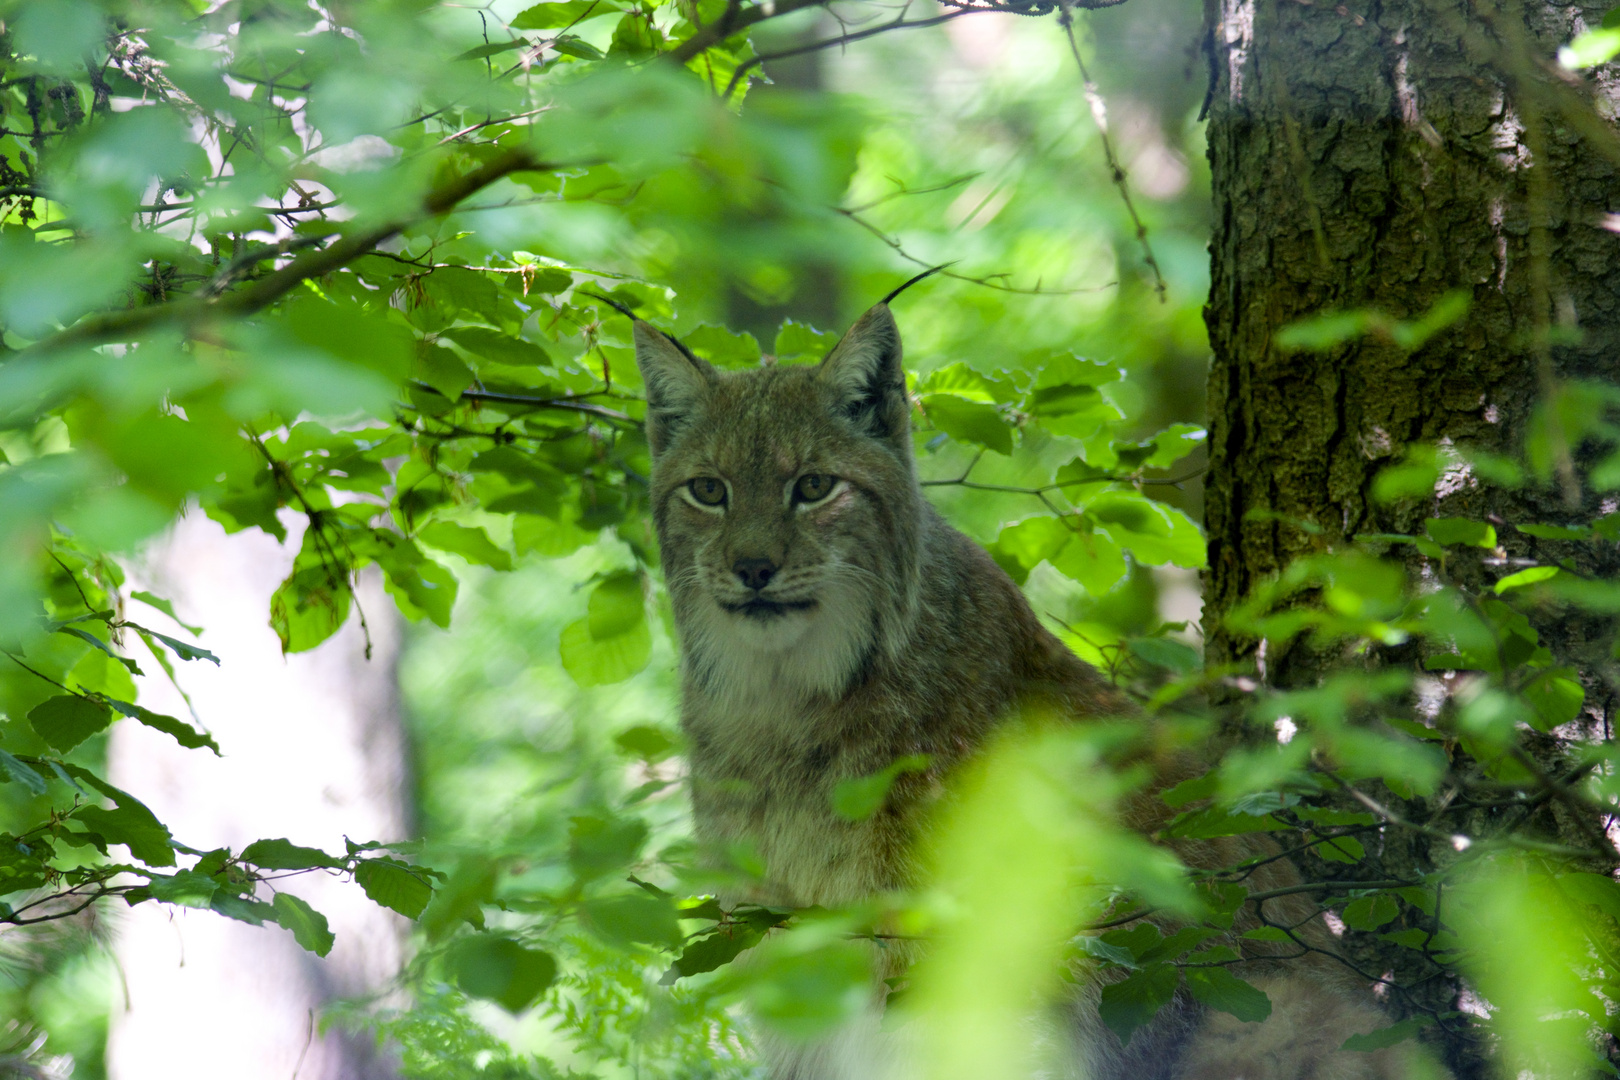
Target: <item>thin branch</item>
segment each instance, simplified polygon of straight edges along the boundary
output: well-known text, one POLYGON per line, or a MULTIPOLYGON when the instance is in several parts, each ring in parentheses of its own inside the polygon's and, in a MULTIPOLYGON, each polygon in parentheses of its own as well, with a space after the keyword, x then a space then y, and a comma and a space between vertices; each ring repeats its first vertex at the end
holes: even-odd
POLYGON ((723 100, 729 100, 737 86, 749 70, 771 61, 789 58, 850 43, 893 30, 935 26, 974 12, 970 9, 960 9, 942 15, 920 20, 906 21, 904 8, 900 15, 886 23, 859 31, 852 32, 773 53, 756 55, 739 64, 721 96, 723 100))
POLYGON ((892 176, 887 178, 897 184, 897 190, 855 207, 849 208, 844 212, 853 214, 864 212, 896 199, 909 196, 935 193, 953 188, 976 178, 981 174, 977 172, 971 172, 941 183, 921 188, 910 188, 892 176))
POLYGON ((1106 115, 1102 100, 1085 64, 1073 30, 1072 0, 1058 0, 1060 7, 1058 21, 1064 32, 1071 52, 1081 75, 1085 93, 1096 119, 1101 143, 1114 185, 1118 191, 1133 224, 1136 237, 1142 250, 1144 260, 1153 272, 1156 292, 1161 303, 1167 303, 1167 290, 1163 275, 1149 242, 1147 230, 1135 207, 1126 180, 1126 174, 1119 163, 1107 130, 1106 115))
POLYGON ((824 6, 828 0, 786 0, 758 5, 744 10, 736 0, 732 0, 721 17, 701 28, 690 37, 663 55, 671 61, 683 65, 717 44, 761 22, 808 8, 824 6))
MULTIPOLYGON (((558 409, 582 413, 621 423, 636 424, 635 420, 627 414, 592 403, 570 398, 549 398, 467 389, 462 392, 459 400, 474 402, 483 401, 521 405, 530 407, 558 409)), ((434 389, 414 380, 413 385, 423 389, 434 389)))
POLYGON ((1053 483, 1035 487, 992 484, 970 481, 963 477, 950 479, 921 481, 919 486, 958 486, 970 489, 1038 496, 1054 490, 1105 483, 1126 483, 1153 486, 1178 486, 1203 475, 1208 471, 1206 467, 1178 477, 1155 479, 1132 476, 1102 475, 1078 480, 1053 483))
POLYGON ((449 181, 429 192, 417 213, 351 234, 324 248, 298 257, 277 271, 255 281, 240 290, 217 299, 186 297, 165 303, 91 316, 29 347, 18 355, 43 355, 69 347, 87 347, 122 340, 165 322, 179 322, 188 330, 205 321, 249 315, 263 309, 305 281, 340 268, 419 221, 446 214, 467 197, 514 172, 555 168, 537 160, 527 147, 507 151, 469 173, 449 181))
MULTIPOLYGON (((988 275, 979 278, 944 270, 944 276, 969 283, 1014 294, 1044 296, 1075 295, 1103 291, 1116 286, 1118 282, 1110 282, 1099 286, 1080 288, 1056 290, 1042 288, 1038 282, 1035 288, 1029 289, 1007 285, 993 280, 1010 276, 1004 273, 988 275)), ((876 237, 907 261, 926 268, 937 264, 933 261, 922 259, 907 252, 899 240, 888 235, 875 225, 861 217, 859 210, 833 206, 833 211, 847 218, 876 237)))

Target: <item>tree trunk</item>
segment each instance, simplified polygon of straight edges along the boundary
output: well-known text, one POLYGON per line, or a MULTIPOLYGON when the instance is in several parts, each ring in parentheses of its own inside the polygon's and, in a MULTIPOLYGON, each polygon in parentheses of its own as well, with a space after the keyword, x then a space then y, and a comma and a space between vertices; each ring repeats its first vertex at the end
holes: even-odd
MULTIPOLYGON (((203 644, 221 657, 219 667, 194 660, 176 673, 225 756, 181 748, 150 729, 120 724, 110 748, 111 780, 143 798, 181 841, 203 850, 225 845, 237 852, 257 839, 281 837, 341 855, 345 840, 400 840, 408 834, 406 750, 395 674, 402 626, 379 582, 363 577, 358 597, 370 619, 371 657, 356 620, 314 651, 283 658, 267 619, 269 599, 298 549, 296 533, 285 546, 256 530, 228 537, 216 523, 193 512, 150 555, 140 574, 186 618, 204 625, 203 644)), ((124 982, 113 1011, 107 1066, 111 1080, 153 1080, 227 1073, 236 1080, 387 1080, 398 1075, 397 1064, 368 1038, 320 1026, 322 1009, 336 998, 385 993, 403 961, 404 920, 370 901, 357 885, 327 873, 283 877, 275 886, 301 897, 326 916, 337 943, 324 959, 302 949, 285 929, 235 922, 212 912, 143 904, 117 914, 117 955, 124 982)), ((188 703, 151 679, 142 700, 162 712, 185 717, 188 703)))
MULTIPOLYGON (((1574 557, 1586 572, 1614 574, 1594 545, 1538 542, 1508 523, 1591 521, 1602 499, 1580 489, 1580 457, 1566 457, 1553 482, 1510 492, 1480 483, 1465 468, 1448 470, 1431 497, 1379 505, 1370 495, 1374 477, 1415 444, 1470 446, 1515 455, 1537 399, 1560 378, 1615 378, 1620 354, 1620 238, 1604 228, 1620 201, 1613 116, 1619 91, 1611 75, 1591 98, 1550 74, 1557 46, 1600 20, 1606 6, 1560 6, 1537 0, 1349 0, 1347 7, 1309 0, 1209 0, 1211 82, 1208 139, 1215 207, 1212 286, 1206 317, 1214 353, 1208 395, 1211 465, 1205 494, 1209 547, 1205 616, 1209 663, 1250 665, 1273 687, 1305 687, 1348 660, 1342 652, 1256 642, 1232 633, 1221 620, 1254 587, 1295 559, 1366 533, 1421 533, 1425 516, 1494 517, 1507 556, 1574 557), (1363 335, 1323 351, 1286 352, 1273 343, 1280 327, 1323 312, 1371 308, 1401 321, 1421 318, 1450 290, 1464 290, 1471 302, 1467 316, 1410 353, 1387 336, 1363 335)), ((1538 626, 1544 643, 1582 672, 1589 720, 1605 720, 1612 688, 1600 679, 1606 646, 1589 620, 1565 618, 1538 626)), ((1430 869, 1445 856, 1426 839, 1388 837, 1379 875, 1430 869)), ((1411 953, 1353 933, 1344 942, 1368 970, 1399 972, 1411 953)), ((1460 1077, 1481 1074, 1478 1050, 1454 1039, 1445 1054, 1460 1077)), ((1430 1007, 1452 1008, 1460 987, 1437 980, 1422 990, 1430 1007)), ((1481 552, 1450 571, 1477 582, 1490 580, 1481 552)), ((1372 663, 1416 665, 1412 651, 1383 650, 1372 663)), ((1548 814, 1542 829, 1574 836, 1575 824, 1548 814)))

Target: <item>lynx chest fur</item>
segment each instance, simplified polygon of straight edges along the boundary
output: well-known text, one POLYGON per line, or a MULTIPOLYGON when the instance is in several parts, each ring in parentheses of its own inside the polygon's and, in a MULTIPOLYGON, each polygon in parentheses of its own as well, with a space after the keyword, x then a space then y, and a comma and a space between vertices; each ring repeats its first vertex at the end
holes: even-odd
POLYGON ((646 323, 636 325, 637 356, 648 389, 653 508, 683 652, 683 724, 690 740, 694 807, 701 838, 714 845, 743 844, 759 854, 769 874, 765 901, 792 905, 841 903, 913 882, 908 843, 930 790, 1023 699, 1037 693, 1083 715, 1119 707, 1112 689, 1042 628, 1013 584, 979 548, 944 523, 924 499, 915 474, 899 336, 886 304, 865 315, 820 366, 719 372, 646 323), (832 792, 838 781, 875 773, 906 755, 927 755, 928 770, 902 776, 879 814, 855 823, 833 813, 832 792))

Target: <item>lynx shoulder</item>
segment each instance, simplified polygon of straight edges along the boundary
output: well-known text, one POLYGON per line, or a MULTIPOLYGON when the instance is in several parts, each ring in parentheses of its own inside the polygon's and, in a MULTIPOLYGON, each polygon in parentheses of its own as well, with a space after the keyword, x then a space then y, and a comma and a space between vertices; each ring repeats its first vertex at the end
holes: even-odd
MULTIPOLYGON (((916 475, 899 332, 886 302, 868 311, 819 365, 719 371, 649 324, 635 322, 636 355, 648 394, 647 432, 654 459, 650 497, 682 651, 682 724, 688 738, 694 815, 700 840, 720 848, 741 843, 758 853, 767 871, 759 893, 746 899, 787 906, 842 904, 918 883, 912 841, 942 781, 1021 708, 1037 706, 1079 719, 1129 713, 1127 700, 1040 624, 1019 589, 984 551, 946 523, 926 501, 916 475), (928 771, 901 775, 878 814, 855 822, 834 814, 832 792, 841 780, 873 774, 908 755, 925 755, 928 771)), ((1274 1064, 1248 1080, 1302 1078, 1324 1052, 1318 1030, 1307 1063, 1294 1068, 1276 1044, 1305 1045, 1288 1022, 1256 1025, 1267 1037, 1257 1044, 1188 1008, 1166 1019, 1156 1061, 1147 1062, 1140 1039, 1127 1057, 1091 1014, 1082 1016, 1093 1076, 1171 1076, 1171 1064, 1220 1063, 1250 1050, 1274 1064)), ((832 1080, 873 1074, 824 1049, 778 1054, 775 1076, 832 1080)), ((1353 1055, 1332 1076, 1381 1077, 1385 1055, 1353 1055)), ((1328 1001, 1371 1028, 1378 1014, 1348 997, 1328 993, 1328 1001)), ((1152 828, 1151 809, 1136 824, 1152 828)))

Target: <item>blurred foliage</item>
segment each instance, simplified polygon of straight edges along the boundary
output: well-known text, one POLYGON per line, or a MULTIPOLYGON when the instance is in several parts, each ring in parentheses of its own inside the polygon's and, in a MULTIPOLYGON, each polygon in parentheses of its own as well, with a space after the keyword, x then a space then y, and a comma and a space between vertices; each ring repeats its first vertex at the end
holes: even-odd
MULTIPOLYGON (((1436 976, 1475 978, 1510 1056, 1564 1074, 1587 1068, 1620 976, 1611 965, 1620 897, 1596 850, 1546 842, 1524 824, 1550 801, 1597 820, 1615 798, 1608 733, 1588 724, 1583 682, 1541 643, 1527 613, 1586 611, 1608 630, 1620 585, 1583 579, 1561 552, 1620 540, 1619 517, 1514 524, 1433 517, 1419 535, 1367 537, 1297 563, 1235 615, 1237 628, 1279 644, 1300 635, 1345 649, 1346 671, 1323 687, 1273 694, 1239 672, 1202 670, 1191 630, 1160 620, 1157 582, 1199 567, 1205 196, 1196 112, 1203 89, 1177 45, 1198 35, 1197 10, 1141 4, 1092 17, 1085 40, 1168 290, 1159 303, 1062 36, 1049 22, 952 24, 874 37, 823 70, 821 90, 751 84, 760 55, 839 37, 822 8, 581 0, 465 7, 427 2, 9 0, 0 4, 0 717, 0 943, 35 921, 64 927, 58 963, 11 974, 5 1006, 94 1075, 97 1016, 68 1018, 61 989, 98 970, 97 903, 171 903, 283 928, 319 955, 333 944, 324 916, 272 881, 335 872, 418 925, 405 1005, 353 1002, 327 1017, 396 1046, 408 1077, 754 1076, 739 1003, 786 1037, 812 1037, 849 1018, 869 999, 873 951, 939 938, 899 1009, 936 1025, 939 1074, 984 1075, 1032 1016, 1030 983, 1060 993, 1064 971, 1104 977, 1103 1018, 1124 1039, 1179 989, 1249 1022, 1270 1012, 1266 996, 1232 972, 1247 946, 1224 936, 1244 904, 1261 913, 1252 942, 1304 944, 1247 890, 1252 864, 1188 877, 1166 852, 1114 824, 1113 806, 1147 778, 1115 767, 1147 738, 1191 748, 1222 719, 1261 733, 1170 793, 1170 838, 1262 832, 1336 870, 1310 894, 1348 928, 1414 951, 1436 976), (1067 643, 1141 698, 1154 722, 1041 731, 988 754, 942 835, 933 889, 835 912, 720 907, 714 893, 761 870, 745 850, 717 869, 692 850, 682 797, 669 615, 644 498, 649 464, 629 323, 600 294, 663 326, 719 367, 816 361, 857 313, 921 266, 952 264, 902 299, 921 471, 936 503, 1024 586, 1067 643), (128 589, 120 561, 193 504, 233 532, 257 527, 298 550, 267 615, 287 653, 315 648, 352 616, 355 574, 375 563, 401 613, 424 624, 403 666, 418 751, 424 837, 326 852, 267 837, 240 850, 196 851, 100 773, 107 727, 135 721, 208 753, 207 718, 158 715, 138 704, 139 682, 216 662, 164 598, 128 589), (1411 829, 1439 841, 1430 871, 1398 883, 1355 876, 1382 832, 1411 829), (1549 776, 1522 744, 1555 730, 1573 745, 1567 772, 1549 776), (1413 644, 1413 670, 1357 667, 1370 646, 1413 644), (1394 800, 1459 793, 1418 824, 1394 800), (1499 571, 1485 587, 1449 572, 1482 559, 1499 571), (1505 530, 1533 539, 1531 558, 1497 554, 1505 530), (1554 937, 1529 928, 1549 905, 1565 914, 1554 937)), ((1422 500, 1460 468, 1487 484, 1549 484, 1579 446, 1616 451, 1615 390, 1572 383, 1549 399, 1521 462, 1445 446, 1416 451, 1379 481, 1382 498, 1422 500)), ((1371 312, 1328 314, 1279 343, 1308 349, 1371 332, 1413 349, 1460 315, 1461 299, 1408 325, 1371 312)), ((1479 1018, 1417 1009, 1391 984, 1391 1004, 1412 1014, 1360 1048, 1479 1018)), ((879 806, 906 762, 840 789, 841 813, 860 817, 879 806)), ((869 27, 895 13, 852 3, 839 11, 869 27)), ((1587 479, 1600 491, 1620 483, 1611 455, 1587 479)))

